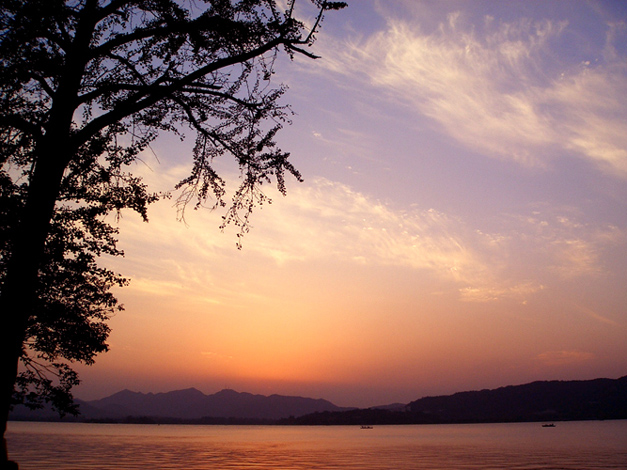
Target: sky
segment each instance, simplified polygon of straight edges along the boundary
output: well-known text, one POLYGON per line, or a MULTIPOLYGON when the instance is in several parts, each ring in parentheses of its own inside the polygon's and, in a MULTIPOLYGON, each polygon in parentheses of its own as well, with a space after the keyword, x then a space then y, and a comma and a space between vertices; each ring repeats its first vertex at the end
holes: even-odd
MULTIPOLYGON (((303 184, 288 178, 286 198, 267 186, 272 203, 256 210, 241 250, 236 249, 237 228, 219 229, 223 212, 186 210, 185 222, 178 221, 173 199, 151 206, 148 225, 129 212, 118 222, 124 258, 102 261, 131 279, 129 286, 116 292, 125 309, 111 320, 110 352, 99 356, 94 366, 78 368, 83 381, 74 395, 94 400, 123 389, 153 393, 194 387, 208 394, 227 388, 243 392, 325 398, 338 405, 364 407, 415 400, 422 397, 546 380, 581 380, 627 376, 627 3, 616 1, 486 1, 352 0, 347 9, 327 14, 314 49, 322 58, 278 61, 276 81, 290 86, 284 98, 296 114, 277 139, 304 177, 303 184)), ((155 143, 134 168, 156 190, 170 190, 190 170, 193 135, 184 142, 166 136, 155 143)), ((237 169, 226 161, 218 166, 236 185, 237 169)))

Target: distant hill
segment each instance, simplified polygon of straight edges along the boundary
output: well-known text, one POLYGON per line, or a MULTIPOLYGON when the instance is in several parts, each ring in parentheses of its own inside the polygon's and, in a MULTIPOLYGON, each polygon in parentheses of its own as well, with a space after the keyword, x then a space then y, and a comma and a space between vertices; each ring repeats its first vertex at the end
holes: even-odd
MULTIPOLYGON (((79 401, 81 413, 79 420, 127 422, 192 423, 218 424, 265 423, 323 425, 346 424, 415 424, 584 420, 597 419, 627 419, 627 376, 617 379, 598 379, 586 381, 547 381, 487 390, 462 392, 447 396, 425 397, 405 405, 396 404, 365 409, 341 408, 326 400, 277 395, 265 396, 226 390, 208 396, 193 388, 163 393, 141 393, 124 390, 103 399, 85 402, 79 401)), ((49 408, 33 412, 19 407, 11 413, 11 419, 50 420, 59 418, 49 408)))
POLYGON ((455 423, 549 421, 605 419, 627 419, 627 376, 619 379, 598 379, 587 381, 553 381, 535 382, 523 385, 503 387, 499 389, 462 392, 447 396, 426 397, 409 403, 404 410, 379 408, 338 412, 323 412, 283 421, 284 424, 323 424, 327 425, 340 424, 422 424, 455 423))
POLYGON ((298 397, 274 395, 268 396, 241 393, 227 389, 211 395, 206 395, 195 388, 155 394, 151 393, 146 394, 125 390, 100 400, 85 402, 91 409, 85 413, 91 413, 93 417, 114 417, 137 416, 166 417, 185 419, 198 419, 203 417, 226 418, 233 417, 238 418, 274 420, 291 416, 301 416, 305 414, 324 411, 341 411, 341 408, 326 400, 298 397), (101 416, 94 416, 95 412, 101 416))
MULTIPOLYGON (((335 405, 327 400, 277 395, 265 396, 226 390, 210 395, 206 395, 194 388, 163 393, 143 393, 124 390, 102 399, 91 401, 77 401, 80 406, 80 420, 112 421, 137 420, 141 417, 144 422, 228 422, 239 422, 274 421, 292 416, 296 417, 317 412, 346 410, 335 405)), ((55 419, 55 414, 50 410, 40 410, 32 412, 20 406, 11 415, 11 419, 55 419)))
POLYGON ((617 379, 598 379, 586 381, 540 381, 523 385, 502 387, 497 389, 456 393, 450 396, 428 397, 411 402, 408 407, 411 412, 434 417, 440 422, 485 422, 502 421, 513 422, 522 421, 575 420, 627 418, 627 376, 617 379))

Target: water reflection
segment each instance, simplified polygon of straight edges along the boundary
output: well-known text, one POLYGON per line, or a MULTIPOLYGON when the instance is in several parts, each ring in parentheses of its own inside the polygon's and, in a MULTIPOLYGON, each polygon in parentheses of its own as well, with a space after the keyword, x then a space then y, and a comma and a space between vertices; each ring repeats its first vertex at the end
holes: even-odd
POLYGON ((288 427, 111 425, 52 423, 9 423, 9 443, 12 457, 19 462, 22 470, 46 468, 55 470, 168 469, 202 470, 209 469, 364 469, 369 470, 392 469, 568 469, 623 469, 627 460, 627 421, 560 423, 556 428, 546 429, 535 423, 514 424, 435 426, 380 426, 368 431, 355 427, 288 427))

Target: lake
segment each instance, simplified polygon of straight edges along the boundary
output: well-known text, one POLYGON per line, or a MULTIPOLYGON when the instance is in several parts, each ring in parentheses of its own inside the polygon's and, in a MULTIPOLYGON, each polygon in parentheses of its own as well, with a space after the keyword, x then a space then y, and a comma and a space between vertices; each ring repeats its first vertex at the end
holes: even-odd
POLYGON ((188 470, 221 469, 365 469, 369 470, 406 469, 521 469, 528 470, 551 469, 627 469, 627 420, 612 421, 558 422, 554 428, 542 427, 540 423, 443 425, 377 426, 369 430, 354 426, 320 427, 153 425, 10 422, 8 436, 10 457, 20 463, 20 470, 49 469, 78 470, 181 469, 188 470))

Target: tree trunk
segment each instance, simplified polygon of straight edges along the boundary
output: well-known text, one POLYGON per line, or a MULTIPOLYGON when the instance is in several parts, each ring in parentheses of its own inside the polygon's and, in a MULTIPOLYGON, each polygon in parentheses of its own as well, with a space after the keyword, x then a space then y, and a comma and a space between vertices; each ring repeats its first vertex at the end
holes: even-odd
POLYGON ((60 151, 63 147, 57 139, 42 139, 37 161, 29 187, 28 199, 18 227, 13 237, 13 245, 4 283, 1 287, 0 302, 0 415, 2 430, 2 446, 0 457, 0 469, 18 467, 9 461, 5 436, 10 407, 28 320, 32 313, 36 293, 38 270, 41 261, 50 224, 67 161, 67 152, 60 151))
POLYGON ((72 126, 74 113, 79 103, 77 98, 86 64, 90 59, 89 50, 95 25, 99 20, 97 14, 98 0, 88 0, 82 9, 72 43, 67 50, 64 65, 59 78, 48 120, 44 126, 45 135, 37 142, 35 153, 35 168, 29 184, 28 198, 17 229, 13 236, 12 252, 0 294, 0 425, 2 429, 2 447, 0 451, 0 470, 17 468, 17 464, 9 461, 5 435, 7 426, 9 411, 29 317, 33 312, 39 266, 43 255, 55 204, 59 195, 64 172, 71 159, 75 157, 78 147, 87 140, 72 139, 72 126))

